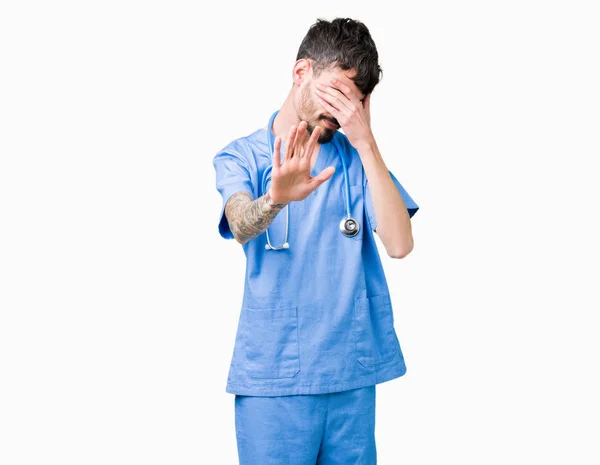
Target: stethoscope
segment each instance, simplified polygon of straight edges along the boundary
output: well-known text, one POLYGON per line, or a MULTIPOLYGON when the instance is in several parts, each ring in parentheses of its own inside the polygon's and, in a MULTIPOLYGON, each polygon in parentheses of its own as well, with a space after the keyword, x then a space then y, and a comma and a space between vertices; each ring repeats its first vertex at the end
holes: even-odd
MULTIPOLYGON (((343 168, 346 194, 346 217, 342 219, 339 226, 342 234, 347 237, 353 237, 357 235, 360 229, 358 221, 351 216, 350 192, 350 188, 348 171, 344 155, 337 142, 334 137, 333 141, 337 152, 341 160, 343 168)), ((267 243, 265 247, 266 250, 280 250, 289 248, 288 236, 289 230, 289 204, 285 207, 286 211, 286 223, 284 241, 283 245, 276 247, 271 244, 268 228, 265 230, 267 243)), ((278 111, 271 116, 267 129, 267 133, 269 149, 269 153, 271 157, 274 151, 274 136, 272 132, 273 123, 278 111)), ((266 187, 269 180, 272 169, 272 164, 267 167, 263 173, 261 187, 261 197, 267 191, 266 187)))

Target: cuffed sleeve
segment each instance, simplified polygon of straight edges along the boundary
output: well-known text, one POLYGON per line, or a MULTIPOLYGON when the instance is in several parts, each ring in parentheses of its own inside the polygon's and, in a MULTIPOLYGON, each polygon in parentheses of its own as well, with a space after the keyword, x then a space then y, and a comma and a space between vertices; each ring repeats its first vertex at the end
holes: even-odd
MULTIPOLYGON (((406 190, 391 171, 389 171, 391 177, 401 195, 403 200, 406 205, 409 216, 411 219, 419 208, 419 207, 406 190)), ((377 222, 368 182, 366 180, 365 191, 365 207, 369 223, 372 230, 375 231, 377 226, 377 222)))

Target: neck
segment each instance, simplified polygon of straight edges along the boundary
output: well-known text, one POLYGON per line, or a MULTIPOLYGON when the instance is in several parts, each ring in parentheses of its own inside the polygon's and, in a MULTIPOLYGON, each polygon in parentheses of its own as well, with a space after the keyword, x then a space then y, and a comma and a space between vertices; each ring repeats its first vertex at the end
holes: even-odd
POLYGON ((285 100, 273 122, 273 132, 275 136, 279 136, 285 143, 287 141, 289 130, 293 125, 297 126, 300 122, 300 120, 297 116, 292 96, 292 92, 290 92, 285 100))

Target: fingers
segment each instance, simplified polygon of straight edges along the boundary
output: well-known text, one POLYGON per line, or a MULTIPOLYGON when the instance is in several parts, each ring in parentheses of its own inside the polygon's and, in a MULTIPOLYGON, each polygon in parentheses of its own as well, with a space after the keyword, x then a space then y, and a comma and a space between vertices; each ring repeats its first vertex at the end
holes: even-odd
POLYGON ((335 171, 335 169, 333 166, 329 166, 319 173, 319 175, 315 176, 312 180, 314 184, 315 189, 320 186, 323 182, 327 181, 333 175, 335 171))
POLYGON ((318 126, 316 126, 313 131, 308 143, 308 149, 305 157, 310 167, 314 166, 315 161, 317 156, 319 152, 317 145, 318 139, 321 133, 321 128, 318 126))
POLYGON ((348 108, 348 106, 351 102, 339 91, 333 89, 333 88, 317 84, 317 94, 318 98, 324 100, 338 111, 346 111, 348 108))
MULTIPOLYGON (((354 103, 354 105, 362 104, 366 109, 366 105, 368 105, 367 98, 370 97, 370 94, 366 95, 361 99, 360 94, 358 94, 354 91, 347 85, 338 79, 334 79, 330 82, 333 86, 337 86, 332 89, 337 88, 349 101, 354 103)), ((345 105, 348 106, 350 109, 350 105, 345 105)))
POLYGON ((352 91, 348 86, 338 79, 334 79, 330 82, 334 85, 350 100, 360 100, 360 99, 356 97, 352 91))
POLYGON ((293 155, 293 149, 296 136, 297 132, 297 126, 291 126, 288 135, 287 143, 285 144, 284 157, 282 164, 288 161, 293 155))
POLYGON ((307 129, 309 124, 305 121, 301 121, 298 126, 296 135, 294 145, 290 152, 290 159, 293 163, 293 166, 297 166, 301 169, 305 169, 305 165, 304 161, 309 149, 307 139, 309 136, 307 129))
MULTIPOLYGON (((317 126, 316 131, 309 135, 308 130, 308 122, 302 121, 296 126, 292 126, 289 131, 287 144, 285 144, 284 157, 279 166, 281 166, 288 162, 295 164, 299 163, 302 168, 309 165, 312 159, 321 131, 317 126)), ((281 145, 281 141, 278 143, 281 145)))
POLYGON ((298 126, 298 129, 296 137, 294 150, 293 157, 297 160, 301 159, 303 155, 303 151, 306 143, 307 129, 307 121, 301 121, 298 126))
POLYGON ((275 139, 274 145, 273 162, 273 172, 277 172, 281 166, 280 159, 281 142, 281 138, 277 136, 275 139))
POLYGON ((338 115, 340 114, 339 110, 321 97, 317 96, 319 102, 323 107, 325 110, 331 114, 339 121, 338 115))

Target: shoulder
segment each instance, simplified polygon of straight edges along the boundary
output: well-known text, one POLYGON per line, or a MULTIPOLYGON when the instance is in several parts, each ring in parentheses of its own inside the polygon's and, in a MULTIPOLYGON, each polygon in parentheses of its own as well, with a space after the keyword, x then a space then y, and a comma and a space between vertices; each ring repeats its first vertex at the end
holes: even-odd
POLYGON ((267 146, 264 129, 259 129, 244 136, 234 139, 218 151, 212 160, 216 160, 225 156, 232 156, 249 165, 254 165, 256 154, 264 151, 267 146))
POLYGON ((215 156, 215 158, 224 155, 232 155, 248 162, 258 153, 264 151, 267 146, 264 129, 258 129, 251 133, 233 140, 219 150, 215 156))

